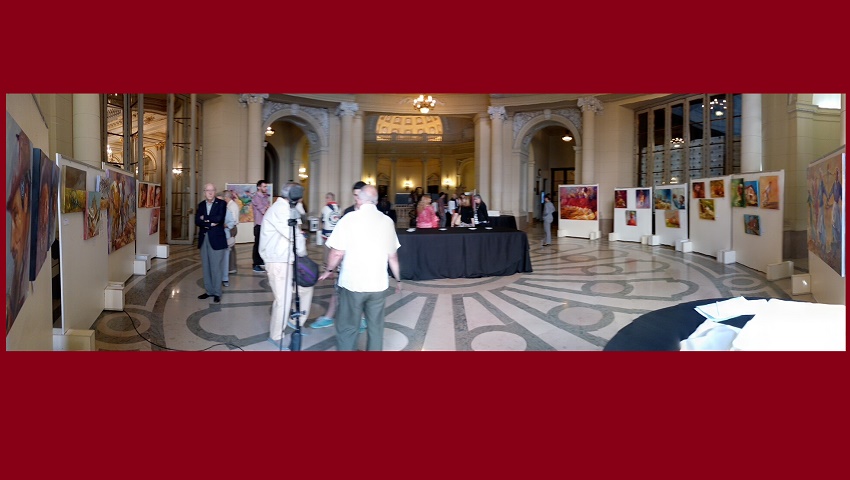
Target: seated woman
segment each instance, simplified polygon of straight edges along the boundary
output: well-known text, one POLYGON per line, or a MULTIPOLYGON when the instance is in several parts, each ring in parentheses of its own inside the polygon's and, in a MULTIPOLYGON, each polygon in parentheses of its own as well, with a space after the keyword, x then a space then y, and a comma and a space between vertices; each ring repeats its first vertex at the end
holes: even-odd
POLYGON ((488 210, 486 205, 479 194, 475 194, 473 197, 473 203, 472 207, 473 211, 473 223, 477 224, 481 223, 485 224, 489 224, 489 215, 488 210))
POLYGON ((453 214, 451 226, 471 227, 474 226, 473 222, 474 212, 469 196, 461 195, 458 200, 459 206, 458 211, 453 214))
POLYGON ((439 228, 439 220, 431 204, 431 196, 426 194, 422 196, 417 208, 416 228, 439 228))

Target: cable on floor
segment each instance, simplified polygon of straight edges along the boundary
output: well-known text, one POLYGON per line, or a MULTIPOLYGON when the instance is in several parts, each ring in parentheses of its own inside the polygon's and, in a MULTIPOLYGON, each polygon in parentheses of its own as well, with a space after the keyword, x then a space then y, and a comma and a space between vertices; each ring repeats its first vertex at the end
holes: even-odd
POLYGON ((160 345, 150 340, 141 334, 136 327, 134 319, 131 316, 126 310, 121 310, 127 315, 130 320, 132 325, 138 336, 150 344, 165 350, 176 351, 191 351, 196 352, 205 351, 217 346, 228 346, 235 347, 241 351, 245 351, 239 346, 234 344, 228 343, 217 343, 210 346, 206 348, 199 350, 184 350, 171 348, 160 345))

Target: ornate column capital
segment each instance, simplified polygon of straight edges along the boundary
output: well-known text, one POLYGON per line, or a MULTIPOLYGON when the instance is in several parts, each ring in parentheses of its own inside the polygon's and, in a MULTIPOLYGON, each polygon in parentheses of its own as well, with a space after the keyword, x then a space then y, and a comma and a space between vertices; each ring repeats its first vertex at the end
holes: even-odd
POLYGON ((603 110, 603 106, 602 102, 595 97, 591 96, 583 97, 578 99, 577 104, 583 113, 589 111, 594 113, 598 113, 603 110))
POLYGON ((269 98, 269 94, 241 94, 239 100, 240 103, 247 104, 262 104, 265 100, 269 98))
POLYGON ((488 113, 492 121, 497 119, 502 120, 506 120, 506 112, 505 107, 501 106, 496 107, 492 106, 488 106, 488 113))
POLYGON ((341 102, 336 111, 337 116, 354 116, 359 110, 359 105, 354 102, 341 102))

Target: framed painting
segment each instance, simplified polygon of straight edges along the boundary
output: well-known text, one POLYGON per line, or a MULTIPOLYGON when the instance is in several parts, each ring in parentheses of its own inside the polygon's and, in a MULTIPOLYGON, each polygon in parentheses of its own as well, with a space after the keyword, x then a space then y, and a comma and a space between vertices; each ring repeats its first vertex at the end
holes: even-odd
POLYGON ((566 220, 598 220, 597 203, 597 186, 594 185, 580 186, 561 186, 559 190, 560 218, 566 220))
POLYGON ((779 204, 780 196, 778 176, 774 175, 769 176, 764 176, 760 177, 759 181, 761 200, 760 204, 761 208, 770 209, 779 209, 779 204))
POLYGON ((731 199, 731 207, 746 207, 745 199, 744 180, 741 178, 732 178, 730 182, 730 188, 732 192, 731 199))
POLYGON ((846 233, 844 229, 845 217, 844 187, 843 182, 845 166, 845 153, 839 153, 811 163, 807 168, 807 177, 808 231, 807 238, 808 250, 821 259, 840 276, 845 277, 845 237, 846 233))
POLYGON ((62 193, 63 197, 62 208, 62 213, 71 213, 84 211, 86 203, 86 171, 75 168, 69 165, 62 165, 62 193))
POLYGON ((7 111, 6 116, 6 210, 6 330, 8 334, 28 295, 31 248, 31 217, 32 161, 33 148, 29 139, 7 111))
POLYGON ((84 228, 83 237, 85 241, 99 234, 101 224, 100 191, 88 191, 87 193, 86 210, 84 222, 84 228))

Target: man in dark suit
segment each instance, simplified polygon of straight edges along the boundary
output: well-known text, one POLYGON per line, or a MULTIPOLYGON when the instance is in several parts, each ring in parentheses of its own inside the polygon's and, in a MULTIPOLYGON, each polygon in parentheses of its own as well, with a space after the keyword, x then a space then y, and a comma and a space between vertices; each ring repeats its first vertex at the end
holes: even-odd
POLYGON ((203 272, 205 292, 197 297, 204 300, 212 295, 215 303, 219 303, 222 292, 222 261, 227 247, 227 243, 224 228, 225 217, 227 209, 226 202, 216 197, 216 191, 213 184, 206 184, 204 188, 205 200, 198 204, 195 217, 195 224, 199 227, 198 246, 200 250, 203 272))

